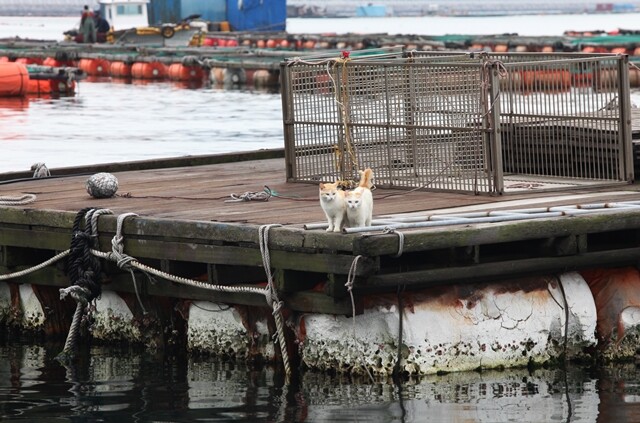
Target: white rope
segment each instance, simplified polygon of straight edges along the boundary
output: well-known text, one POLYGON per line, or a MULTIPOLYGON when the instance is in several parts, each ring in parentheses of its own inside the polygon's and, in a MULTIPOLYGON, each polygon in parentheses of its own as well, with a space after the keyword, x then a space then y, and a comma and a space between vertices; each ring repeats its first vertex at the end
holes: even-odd
POLYGON ((291 372, 284 329, 283 320, 281 310, 283 302, 279 300, 275 286, 273 281, 273 277, 270 264, 270 255, 268 247, 268 237, 269 229, 273 227, 279 227, 279 224, 272 224, 268 225, 263 225, 259 227, 259 244, 261 252, 263 264, 267 277, 267 286, 264 292, 268 303, 271 305, 276 326, 276 338, 281 352, 286 380, 289 381, 291 376, 291 372))
MULTIPOLYGON (((356 331, 356 310, 353 292, 353 288, 356 275, 357 271, 357 266, 359 259, 363 256, 359 255, 354 258, 354 259, 350 267, 347 279, 345 286, 347 289, 350 296, 352 308, 352 322, 353 340, 357 346, 356 331)), ((369 377, 372 382, 376 382, 375 381, 366 364, 364 360, 364 355, 361 355, 363 369, 365 370, 369 377)))
POLYGON ((21 196, 0 196, 0 206, 5 206, 24 205, 32 203, 36 200, 36 194, 25 194, 21 196))
POLYGON ((383 230, 383 233, 388 234, 394 233, 398 235, 399 240, 398 251, 393 257, 397 258, 401 256, 403 254, 404 242, 404 233, 401 232, 396 230, 395 228, 386 226, 383 230))
POLYGON ((246 192, 239 195, 234 193, 230 194, 231 199, 225 200, 225 202, 232 202, 255 201, 268 201, 271 196, 270 192, 263 191, 261 192, 246 192))
POLYGON ((40 264, 17 272, 8 274, 0 275, 0 281, 21 277, 39 270, 50 265, 63 258, 69 255, 70 251, 69 249, 62 252, 40 264))

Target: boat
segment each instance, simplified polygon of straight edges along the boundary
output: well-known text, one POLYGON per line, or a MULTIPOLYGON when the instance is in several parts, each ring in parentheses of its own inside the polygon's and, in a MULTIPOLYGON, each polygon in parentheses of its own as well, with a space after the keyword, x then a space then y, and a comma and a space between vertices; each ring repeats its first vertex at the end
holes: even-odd
MULTIPOLYGON (((168 22, 154 25, 150 25, 148 7, 150 0, 100 0, 100 13, 108 22, 111 29, 105 33, 98 32, 97 37, 98 42, 126 45, 126 44, 171 47, 185 47, 193 44, 197 45, 200 40, 199 36, 208 25, 204 22, 194 22, 201 16, 195 13, 174 23, 168 22)), ((83 42, 81 31, 74 29, 64 33, 67 40, 78 42, 83 42)))

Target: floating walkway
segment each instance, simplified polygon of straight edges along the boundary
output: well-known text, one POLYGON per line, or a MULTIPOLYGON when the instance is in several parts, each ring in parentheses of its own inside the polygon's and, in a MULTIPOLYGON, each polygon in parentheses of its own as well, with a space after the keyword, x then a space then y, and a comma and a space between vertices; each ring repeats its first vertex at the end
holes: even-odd
POLYGON ((543 363, 565 357, 605 357, 617 360, 636 353, 632 334, 638 324, 640 274, 637 270, 640 190, 631 183, 606 188, 585 186, 563 192, 528 189, 501 196, 378 189, 374 190, 374 229, 349 233, 327 233, 322 227, 324 216, 317 199, 317 184, 283 182, 283 150, 267 151, 116 164, 54 170, 51 177, 33 178, 32 172, 0 175, 0 318, 4 325, 56 337, 66 336, 79 307, 68 297, 61 301, 59 291, 73 295, 73 257, 86 233, 91 254, 100 265, 99 293, 93 301, 91 334, 96 340, 132 342, 163 349, 173 346, 249 360, 260 358, 283 364, 288 375, 300 366, 365 375, 419 374, 543 363), (117 177, 117 194, 109 198, 90 197, 85 184, 100 171, 117 177), (441 222, 454 218, 470 219, 461 224, 404 225, 414 221, 441 222), (532 220, 524 214, 544 209, 550 214, 532 220), (482 220, 482 214, 501 219, 482 220))
POLYGON ((219 84, 269 86, 279 86, 279 64, 286 59, 323 56, 339 57, 341 51, 348 50, 354 55, 375 54, 385 51, 473 51, 533 53, 574 52, 602 54, 609 53, 631 55, 630 82, 632 87, 640 86, 640 72, 633 62, 640 57, 640 36, 633 31, 621 30, 615 34, 569 32, 563 36, 530 37, 507 34, 481 36, 458 34, 439 36, 426 36, 406 34, 289 34, 285 32, 238 33, 230 32, 207 33, 200 37, 198 46, 172 48, 149 45, 119 44, 79 44, 70 42, 12 39, 0 40, 0 61, 22 61, 27 64, 42 64, 44 60, 55 61, 52 66, 77 66, 90 76, 160 80, 200 81, 204 79, 219 84))

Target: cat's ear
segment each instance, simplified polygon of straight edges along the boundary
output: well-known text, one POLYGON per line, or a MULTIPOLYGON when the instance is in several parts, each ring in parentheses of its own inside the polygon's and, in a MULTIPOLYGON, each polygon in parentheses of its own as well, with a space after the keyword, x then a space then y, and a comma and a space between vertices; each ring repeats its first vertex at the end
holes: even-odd
POLYGON ((324 189, 324 185, 325 187, 324 183, 320 183, 319 186, 320 189, 324 189))

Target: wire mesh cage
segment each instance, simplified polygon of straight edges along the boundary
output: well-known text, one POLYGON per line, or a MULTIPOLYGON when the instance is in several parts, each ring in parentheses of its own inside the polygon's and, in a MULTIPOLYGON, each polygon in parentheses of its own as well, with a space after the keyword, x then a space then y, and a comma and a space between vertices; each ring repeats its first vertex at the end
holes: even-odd
POLYGON ((283 114, 288 181, 311 182, 356 179, 358 169, 373 168, 377 186, 498 194, 536 185, 544 187, 571 187, 633 180, 630 123, 630 106, 626 55, 502 54, 447 52, 412 52, 310 60, 295 59, 282 64, 283 114))

